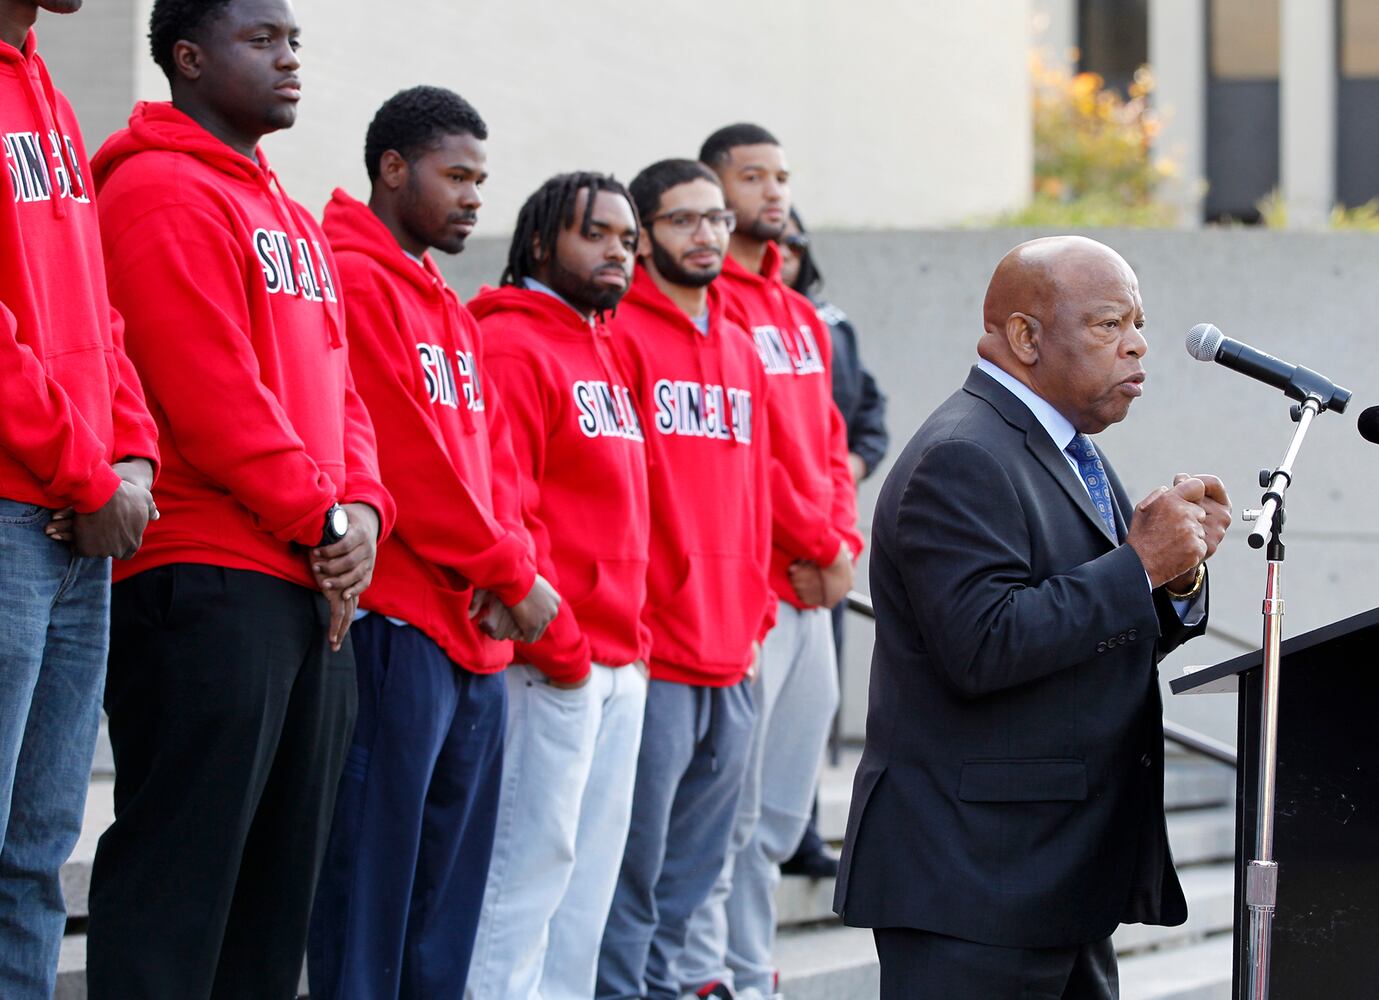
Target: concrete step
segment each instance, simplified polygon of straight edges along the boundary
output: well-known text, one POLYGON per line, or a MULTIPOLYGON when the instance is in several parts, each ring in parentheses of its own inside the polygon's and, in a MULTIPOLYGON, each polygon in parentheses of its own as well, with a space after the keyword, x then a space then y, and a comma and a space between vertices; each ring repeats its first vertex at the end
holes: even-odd
POLYGON ((92 765, 92 778, 113 778, 114 771, 113 756, 109 740, 107 719, 102 715, 92 765))
POLYGON ((1119 955, 1125 956, 1151 950, 1160 950, 1198 942, 1212 935, 1223 933, 1229 935, 1232 929, 1234 904, 1234 868, 1229 862, 1215 865, 1182 869, 1179 874, 1188 904, 1188 920, 1180 927, 1166 927, 1138 924, 1122 925, 1113 936, 1113 942, 1119 955))
POLYGON ((1234 828, 1235 814, 1233 805, 1170 813, 1167 818, 1168 835, 1175 862, 1180 871, 1186 867, 1234 860, 1234 828))
POLYGON ((790 1000, 871 1000, 879 994, 879 969, 871 930, 832 925, 793 931, 784 931, 777 936, 774 958, 781 975, 780 990, 790 1000))
POLYGON ((1226 934, 1185 947, 1127 957, 1119 961, 1121 1000, 1231 1000, 1232 941, 1230 935, 1226 934))
MULTIPOLYGON (((1180 875, 1189 910, 1188 920, 1180 927, 1163 927, 1138 924, 1124 925, 1116 932, 1114 940, 1118 953, 1125 954, 1188 943, 1212 934, 1231 931, 1234 900, 1233 866, 1225 861, 1211 866, 1183 868, 1180 875)), ((783 929, 807 926, 833 920, 834 879, 812 879, 799 876, 783 876, 776 893, 778 925, 783 929)))
MULTIPOLYGON (((872 1000, 879 992, 879 969, 870 930, 831 925, 781 932, 776 943, 775 960, 781 974, 781 990, 789 1000, 872 1000)), ((1231 942, 1229 934, 1222 937, 1213 937, 1191 946, 1119 958, 1121 1000, 1230 1000, 1231 942)))
POLYGON ((86 982, 85 978, 86 958, 86 939, 84 935, 70 935, 64 938, 60 953, 56 986, 52 1000, 86 1000, 86 982))
MULTIPOLYGON (((1235 777, 1232 770, 1214 761, 1171 754, 1165 760, 1165 805, 1169 812, 1213 806, 1233 806, 1235 790, 1235 777)), ((838 767, 825 767, 821 774, 819 803, 820 809, 820 832, 825 840, 837 843, 843 839, 851 800, 853 776, 860 759, 860 748, 849 747, 844 750, 838 767)))
POLYGON ((61 873, 63 892, 66 901, 69 921, 84 919, 88 914, 88 899, 91 868, 99 838, 113 820, 113 778, 94 778, 88 789, 82 833, 72 854, 61 873))

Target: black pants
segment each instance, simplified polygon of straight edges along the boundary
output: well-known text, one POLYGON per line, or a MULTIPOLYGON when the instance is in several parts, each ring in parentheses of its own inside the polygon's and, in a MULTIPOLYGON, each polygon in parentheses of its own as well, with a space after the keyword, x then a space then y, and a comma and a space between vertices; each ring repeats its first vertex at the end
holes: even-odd
POLYGON ((332 654, 327 641, 328 607, 317 592, 263 574, 195 564, 177 564, 147 571, 113 587, 111 644, 105 702, 116 769, 115 822, 99 842, 92 875, 88 940, 88 989, 91 1000, 286 1000, 295 996, 305 948, 310 907, 357 704, 352 647, 332 654))
POLYGON ((985 945, 913 929, 891 928, 874 930, 881 975, 880 1000, 1115 1000, 1119 995, 1116 959, 1110 938, 1079 946, 1048 949, 1012 948, 985 945))

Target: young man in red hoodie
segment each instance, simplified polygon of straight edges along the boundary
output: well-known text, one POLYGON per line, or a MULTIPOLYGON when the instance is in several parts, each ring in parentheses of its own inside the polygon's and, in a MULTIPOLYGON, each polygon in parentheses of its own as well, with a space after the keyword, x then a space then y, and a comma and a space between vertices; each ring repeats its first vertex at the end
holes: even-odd
POLYGON ((89 166, 73 109, 50 81, 31 30, 39 12, 75 13, 81 0, 0 0, 0 129, 5 169, 0 172, 0 532, 0 929, 0 995, 10 1000, 45 1000, 52 995, 65 915, 59 873, 80 833, 98 720, 109 629, 110 557, 128 557, 137 547, 154 508, 150 490, 157 455, 156 432, 121 342, 120 319, 109 307, 89 166))
POLYGON ((380 551, 373 580, 361 603, 368 612, 351 629, 358 677, 359 713, 312 917, 309 954, 311 995, 319 1000, 419 1000, 456 994, 465 982, 491 853, 501 777, 506 694, 501 671, 512 658, 509 630, 536 642, 557 611, 558 597, 537 573, 531 539, 522 523, 517 472, 500 400, 487 389, 479 326, 444 281, 428 249, 459 254, 477 218, 486 171, 486 125, 472 106, 450 90, 422 86, 400 92, 382 105, 368 128, 364 160, 372 188, 367 206, 338 189, 325 210, 324 223, 345 289, 351 371, 376 424, 381 470, 398 508, 394 537, 380 551), (493 602, 520 627, 485 635, 471 618, 493 602))
POLYGON ((375 545, 392 521, 393 503, 380 482, 372 426, 350 378, 336 271, 324 235, 308 213, 284 194, 258 145, 261 136, 294 124, 299 93, 296 22, 287 0, 155 0, 151 16, 150 49, 171 83, 172 104, 141 104, 94 159, 110 294, 125 316, 127 348, 144 384, 163 442, 164 468, 155 495, 164 516, 148 532, 139 554, 116 572, 106 704, 116 768, 115 821, 97 846, 90 896, 87 987, 93 1000, 139 997, 285 997, 293 995, 304 953, 309 910, 356 707, 353 655, 344 635, 372 571, 375 545))
POLYGON ((690 917, 723 867, 756 719, 748 672, 777 611, 768 576, 771 543, 769 482, 770 458, 766 414, 767 378, 747 332, 727 318, 717 284, 734 222, 716 175, 694 160, 665 160, 644 169, 629 185, 643 223, 634 282, 613 323, 614 346, 631 379, 647 430, 653 528, 646 619, 652 630, 651 680, 633 807, 633 822, 600 955, 598 997, 676 997, 680 991, 674 969, 690 917))
POLYGON ((538 567, 566 599, 545 637, 537 643, 519 643, 507 677, 510 712, 497 835, 466 997, 476 1000, 568 1000, 593 993, 599 944, 626 842, 645 701, 650 633, 641 620, 646 594, 649 530, 644 429, 627 379, 612 352, 603 316, 618 304, 629 284, 638 231, 635 212, 625 187, 602 173, 572 173, 551 178, 522 206, 501 288, 484 290, 469 304, 483 329, 490 382, 510 418, 525 515, 536 544, 538 567))
POLYGON ((742 123, 722 129, 705 140, 699 159, 721 179, 727 204, 738 216, 721 279, 729 315, 751 333, 771 384, 768 406, 773 451, 771 580, 779 600, 777 622, 763 644, 757 688, 758 726, 729 856, 717 883, 694 917, 680 970, 684 990, 704 997, 760 998, 774 993, 771 954, 775 929, 774 891, 779 880, 779 864, 791 856, 807 824, 827 734, 839 695, 829 611, 847 595, 862 540, 856 529, 855 493, 848 458, 845 423, 832 398, 828 333, 808 299, 782 285, 777 241, 784 231, 789 211, 789 170, 779 142, 762 127, 742 123))

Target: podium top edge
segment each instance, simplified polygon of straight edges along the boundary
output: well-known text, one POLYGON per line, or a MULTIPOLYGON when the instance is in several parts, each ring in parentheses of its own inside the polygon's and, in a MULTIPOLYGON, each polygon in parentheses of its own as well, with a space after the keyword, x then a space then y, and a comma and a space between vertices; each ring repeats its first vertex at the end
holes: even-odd
MULTIPOLYGON (((1262 664, 1262 650, 1257 649, 1170 680, 1170 688, 1174 694, 1203 693, 1230 689, 1215 684, 1258 667, 1262 664)), ((1379 627, 1379 608, 1375 608, 1284 640, 1281 645, 1281 653, 1285 657, 1326 643, 1355 631, 1379 627)))

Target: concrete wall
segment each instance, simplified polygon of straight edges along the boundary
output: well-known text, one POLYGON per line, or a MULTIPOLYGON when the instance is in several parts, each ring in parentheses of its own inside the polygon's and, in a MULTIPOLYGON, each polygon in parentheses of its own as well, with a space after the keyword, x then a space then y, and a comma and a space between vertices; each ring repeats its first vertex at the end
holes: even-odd
MULTIPOLYGON (((1293 428, 1284 395, 1225 369, 1193 361, 1182 347, 1187 331, 1197 322, 1214 321, 1227 335, 1329 375, 1356 393, 1346 415, 1325 414, 1316 422, 1296 470, 1297 481, 1289 500, 1285 635, 1293 635, 1379 604, 1379 531, 1372 517, 1379 490, 1379 452, 1356 434, 1355 416, 1379 400, 1379 357, 1368 321, 1379 312, 1379 238, 1360 234, 1314 235, 1231 230, 1091 233, 1121 251, 1140 276, 1151 344, 1146 391, 1126 421, 1099 438, 1136 500, 1179 471, 1212 471, 1224 478, 1237 510, 1258 504, 1257 470, 1280 461, 1293 428)), ((816 247, 831 299, 851 315, 860 333, 865 357, 890 399, 890 421, 896 452, 926 415, 965 379, 980 329, 980 304, 991 269, 1003 252, 1032 233, 988 230, 875 234, 831 232, 817 235, 816 247)), ((1213 562, 1212 632, 1165 660, 1163 677, 1177 676, 1186 664, 1207 664, 1259 645, 1264 558, 1244 542, 1248 529, 1237 523, 1213 562)), ((1168 716, 1233 741, 1234 698, 1221 695, 1176 698, 1166 694, 1168 716)), ((871 632, 856 616, 851 617, 845 700, 846 729, 861 734, 871 632)), ((467 293, 498 275, 507 244, 490 238, 446 264, 453 281, 467 293)), ((885 467, 863 489, 859 506, 867 523, 885 467)))
MULTIPOLYGON (((1029 22, 1026 0, 974 0, 916 3, 905 0, 867 0, 859 5, 807 0, 787 5, 706 0, 693 4, 629 4, 603 0, 574 4, 553 0, 403 0, 383 6, 359 0, 296 0, 303 41, 304 98, 297 127, 267 140, 266 149, 289 189, 308 206, 318 209, 336 184, 362 194, 365 183, 361 161, 364 130, 379 104, 398 89, 419 83, 447 85, 470 98, 491 126, 488 222, 501 229, 511 224, 522 201, 551 173, 580 168, 612 170, 625 179, 656 158, 696 154, 704 137, 719 126, 741 120, 759 120, 779 136, 790 154, 799 202, 815 225, 894 229, 959 223, 1019 206, 1027 198, 1032 158, 1026 56, 1029 22)), ((144 38, 150 0, 108 0, 70 18, 43 17, 40 39, 85 124, 91 148, 124 118, 133 98, 165 99, 167 86, 147 55, 144 38)))

